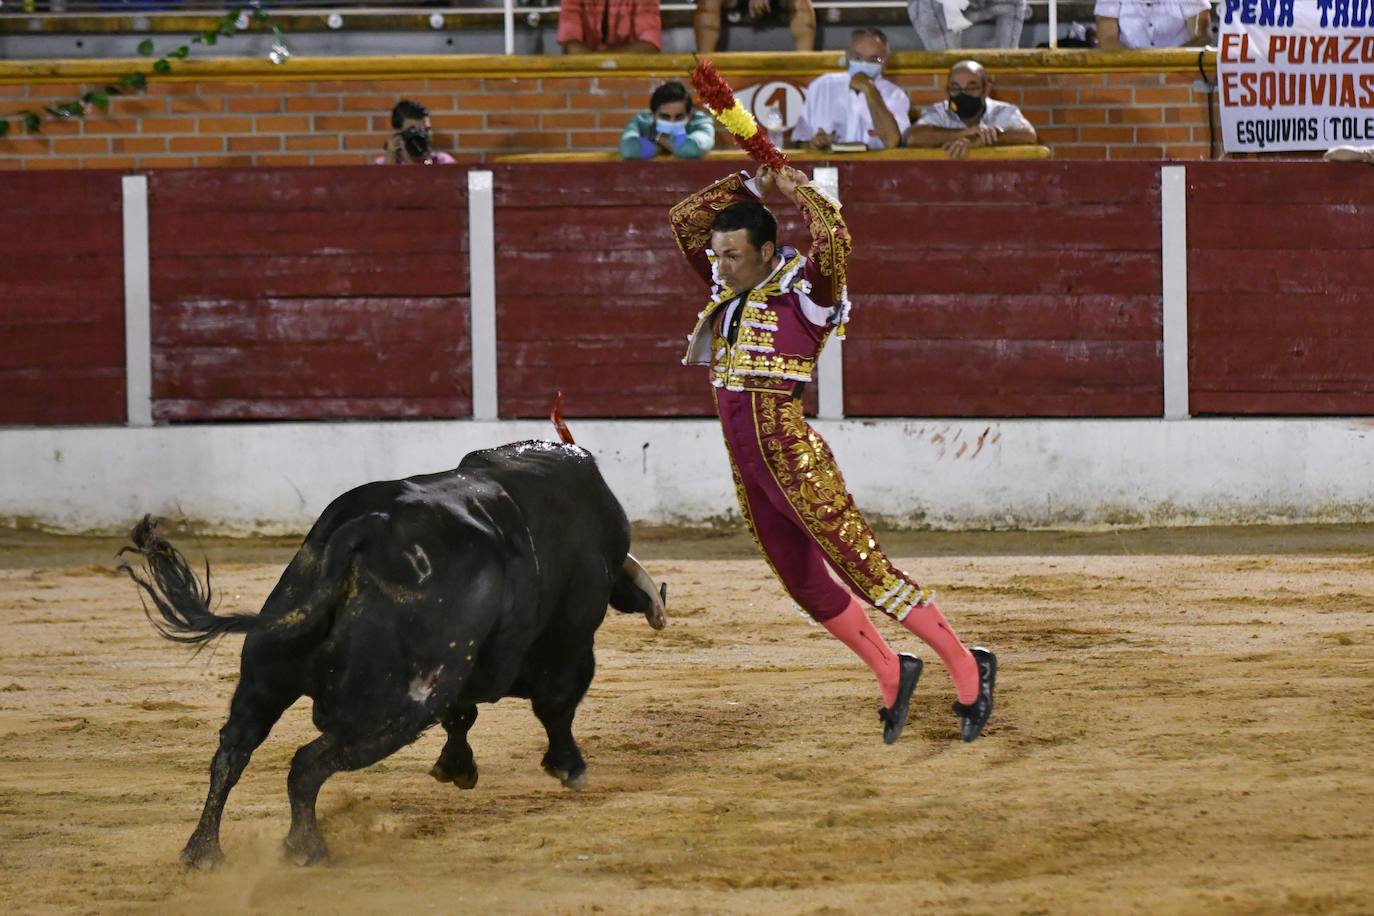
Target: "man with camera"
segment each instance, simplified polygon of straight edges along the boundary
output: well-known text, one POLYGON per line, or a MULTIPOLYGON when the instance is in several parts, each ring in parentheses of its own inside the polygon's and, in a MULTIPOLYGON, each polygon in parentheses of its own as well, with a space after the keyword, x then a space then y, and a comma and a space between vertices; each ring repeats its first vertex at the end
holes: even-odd
POLYGON ((419 103, 408 100, 401 100, 393 108, 391 114, 391 124, 394 130, 384 145, 384 154, 374 160, 375 164, 395 164, 399 165, 416 164, 454 164, 455 160, 450 154, 432 149, 431 142, 432 126, 427 109, 419 103))

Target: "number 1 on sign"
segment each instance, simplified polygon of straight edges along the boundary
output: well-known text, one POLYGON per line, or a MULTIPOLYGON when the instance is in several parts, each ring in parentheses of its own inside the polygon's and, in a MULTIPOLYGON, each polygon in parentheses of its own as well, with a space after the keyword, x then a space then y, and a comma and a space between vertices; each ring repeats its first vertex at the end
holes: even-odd
POLYGON ((769 109, 776 109, 781 119, 781 130, 788 130, 795 126, 801 116, 804 104, 804 96, 801 90, 792 84, 780 81, 775 81, 759 85, 748 87, 736 93, 736 97, 765 129, 769 129, 768 123, 769 109))

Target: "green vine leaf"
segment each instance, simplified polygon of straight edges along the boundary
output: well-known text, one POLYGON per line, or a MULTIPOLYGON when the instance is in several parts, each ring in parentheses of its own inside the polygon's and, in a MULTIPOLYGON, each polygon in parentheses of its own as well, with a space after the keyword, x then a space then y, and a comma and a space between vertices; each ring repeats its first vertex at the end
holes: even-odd
MULTIPOLYGON (((85 118, 94 108, 108 113, 111 98, 147 90, 148 76, 169 74, 173 68, 171 61, 188 59, 193 44, 215 45, 221 36, 231 37, 254 23, 267 25, 276 41, 268 58, 277 64, 284 63, 291 54, 281 28, 271 16, 259 7, 247 12, 241 6, 232 6, 215 27, 192 37, 189 42, 178 47, 153 62, 151 74, 137 71, 124 74, 117 82, 83 94, 80 99, 44 107, 41 114, 30 109, 0 116, 0 137, 8 136, 16 130, 9 121, 22 124, 27 132, 42 133, 43 114, 55 119, 85 118)), ((155 53, 153 38, 145 38, 136 46, 139 56, 150 57, 155 53)))

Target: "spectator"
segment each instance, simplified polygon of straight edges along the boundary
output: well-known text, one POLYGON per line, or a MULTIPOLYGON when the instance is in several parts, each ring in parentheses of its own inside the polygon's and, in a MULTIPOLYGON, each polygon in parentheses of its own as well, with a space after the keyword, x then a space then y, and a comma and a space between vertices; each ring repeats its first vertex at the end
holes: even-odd
POLYGON ((662 27, 658 0, 561 0, 557 38, 565 54, 608 53, 656 53, 660 50, 662 27))
POLYGON ((1098 45, 1101 49, 1142 49, 1205 45, 1210 39, 1210 0, 1097 0, 1094 12, 1096 17, 1098 45))
POLYGON ((815 47, 815 15, 811 0, 697 0, 694 16, 694 29, 697 53, 711 53, 716 51, 720 35, 722 10, 734 11, 743 5, 748 22, 757 27, 779 23, 786 17, 797 51, 812 51, 815 47))
POLYGON ((391 124, 394 131, 383 146, 384 154, 375 158, 374 164, 454 164, 455 160, 450 154, 432 149, 432 126, 427 109, 419 103, 409 100, 401 100, 393 108, 391 114, 391 124))
POLYGON ((927 51, 963 48, 964 31, 975 23, 994 22, 994 37, 991 48, 1019 48, 1029 0, 908 0, 908 13, 915 31, 927 51))
POLYGON ((807 90, 803 112, 791 135, 793 144, 823 151, 837 143, 866 145, 869 149, 895 148, 900 145, 902 131, 909 125, 909 101, 906 92, 881 75, 889 52, 886 34, 875 28, 860 28, 852 33, 846 57, 847 72, 823 74, 811 83, 807 90))
POLYGON ((692 159, 700 158, 713 148, 715 140, 714 121, 707 112, 693 109, 692 99, 685 86, 676 80, 662 84, 651 94, 649 110, 635 115, 622 133, 619 149, 622 160, 650 159, 660 154, 692 159))
POLYGON ((956 63, 950 71, 947 87, 947 101, 927 106, 905 136, 906 146, 922 148, 940 147, 952 158, 963 158, 970 149, 1000 145, 1035 144, 1037 139, 1035 130, 1016 106, 989 98, 990 80, 982 64, 970 60, 956 63))

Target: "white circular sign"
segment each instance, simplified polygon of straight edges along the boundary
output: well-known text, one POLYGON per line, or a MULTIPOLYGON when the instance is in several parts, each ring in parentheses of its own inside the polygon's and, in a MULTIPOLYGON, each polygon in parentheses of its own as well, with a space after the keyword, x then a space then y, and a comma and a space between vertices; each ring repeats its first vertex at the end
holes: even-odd
POLYGON ((790 83, 779 81, 774 81, 748 87, 736 93, 736 97, 743 107, 751 112, 762 128, 768 129, 768 114, 771 107, 777 108, 782 120, 781 130, 789 130, 795 126, 803 113, 804 95, 801 89, 790 83))

